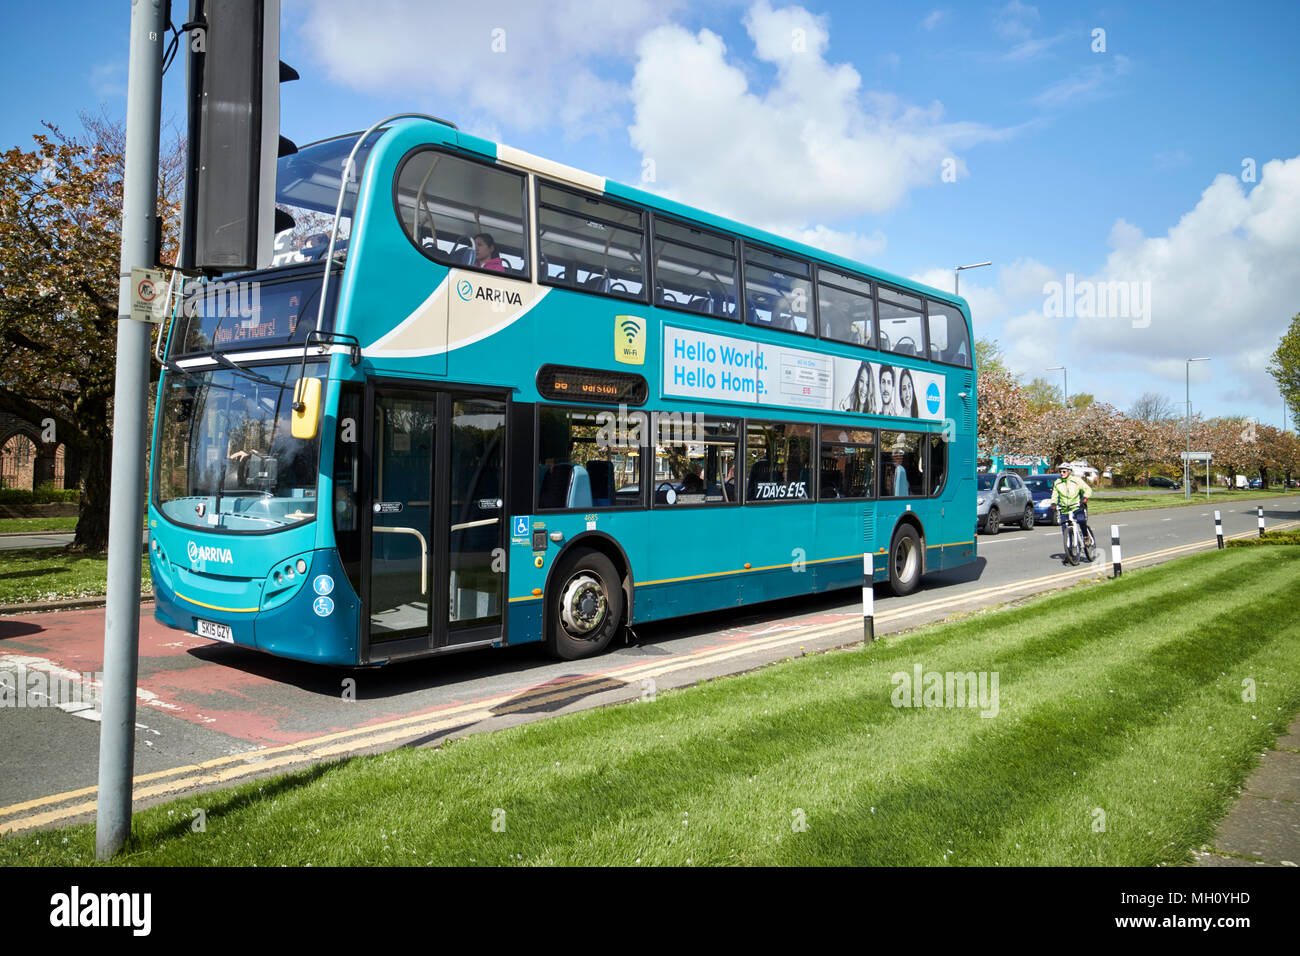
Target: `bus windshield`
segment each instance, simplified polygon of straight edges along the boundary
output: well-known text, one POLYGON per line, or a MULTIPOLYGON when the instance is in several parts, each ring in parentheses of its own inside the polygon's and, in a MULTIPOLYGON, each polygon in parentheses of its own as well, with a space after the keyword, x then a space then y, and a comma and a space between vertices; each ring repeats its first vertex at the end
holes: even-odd
MULTIPOLYGON (((277 163, 276 194, 277 209, 289 215, 293 221, 292 227, 278 232, 275 239, 273 266, 320 260, 327 254, 331 228, 338 202, 343 170, 348 157, 360 134, 352 134, 307 146, 293 154, 280 158, 277 163)), ((375 131, 358 150, 354 161, 356 173, 345 194, 335 245, 335 254, 346 253, 362 171, 369 153, 377 139, 386 131, 387 127, 375 131)))
MULTIPOLYGON (((156 505, 167 518, 181 525, 221 532, 265 532, 299 524, 315 517, 319 439, 304 440, 292 437, 290 420, 293 387, 302 368, 298 362, 240 370, 222 368, 168 375, 161 410, 161 426, 154 485, 156 505)), ((306 365, 306 377, 323 377, 327 368, 322 362, 306 365)))

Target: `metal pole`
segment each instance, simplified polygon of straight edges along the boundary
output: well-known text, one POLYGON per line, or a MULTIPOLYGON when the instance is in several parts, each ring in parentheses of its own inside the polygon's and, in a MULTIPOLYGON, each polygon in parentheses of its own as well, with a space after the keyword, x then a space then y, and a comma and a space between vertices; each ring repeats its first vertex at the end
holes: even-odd
POLYGON ((1257 507, 1259 536, 1262 537, 1265 535, 1265 519, 1262 505, 1257 507))
POLYGON ((1222 530, 1221 515, 1219 510, 1214 511, 1215 530, 1217 541, 1217 545, 1220 550, 1224 549, 1223 531, 1222 530))
POLYGON ((1111 531, 1112 549, 1113 565, 1113 577, 1117 578, 1122 575, 1122 558, 1119 531, 1119 526, 1115 524, 1111 524, 1111 531))
POLYGON ((124 846, 130 834, 141 578, 141 533, 145 492, 146 420, 151 324, 131 320, 131 267, 155 265, 154 220, 156 213, 161 94, 161 63, 166 27, 163 0, 132 0, 122 220, 116 377, 115 382, 102 715, 99 759, 96 858, 105 861, 124 846))
POLYGON ((955 267, 954 272, 954 294, 957 295, 959 294, 959 277, 960 269, 955 267))

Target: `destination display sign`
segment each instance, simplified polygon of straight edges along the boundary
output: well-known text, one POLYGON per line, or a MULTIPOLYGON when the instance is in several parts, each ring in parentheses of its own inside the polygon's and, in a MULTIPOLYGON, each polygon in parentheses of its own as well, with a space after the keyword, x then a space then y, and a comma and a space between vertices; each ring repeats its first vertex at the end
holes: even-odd
POLYGON ((663 392, 668 396, 731 401, 746 401, 764 405, 831 410, 939 421, 946 419, 944 374, 879 362, 825 355, 802 349, 665 326, 663 349, 663 392))
POLYGON ((538 391, 543 397, 553 400, 579 400, 593 402, 639 406, 646 402, 649 392, 647 380, 640 374, 548 364, 539 368, 536 379, 538 391))

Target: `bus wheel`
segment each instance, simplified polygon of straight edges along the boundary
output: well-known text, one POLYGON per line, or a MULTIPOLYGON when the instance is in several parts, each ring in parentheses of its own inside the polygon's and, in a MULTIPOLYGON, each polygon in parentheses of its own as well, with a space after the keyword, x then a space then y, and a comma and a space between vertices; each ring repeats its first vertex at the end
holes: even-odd
POLYGON ((608 558, 596 551, 584 550, 566 557, 555 572, 554 585, 547 613, 547 641, 550 652, 560 659, 573 660, 594 655, 606 648, 620 625, 623 609, 623 593, 615 568, 608 558))
POLYGON ((904 596, 916 590, 921 576, 922 558, 920 537, 914 527, 909 524, 903 524, 895 533, 891 544, 889 558, 889 576, 891 589, 896 596, 904 596))

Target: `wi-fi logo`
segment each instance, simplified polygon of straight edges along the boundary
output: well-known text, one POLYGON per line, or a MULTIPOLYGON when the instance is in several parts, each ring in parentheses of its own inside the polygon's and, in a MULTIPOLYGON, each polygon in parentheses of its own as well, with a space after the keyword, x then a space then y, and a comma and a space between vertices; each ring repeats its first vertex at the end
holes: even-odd
POLYGON ((616 315, 614 319, 614 357, 616 361, 625 364, 641 365, 645 363, 646 345, 646 320, 642 317, 631 315, 616 315))

